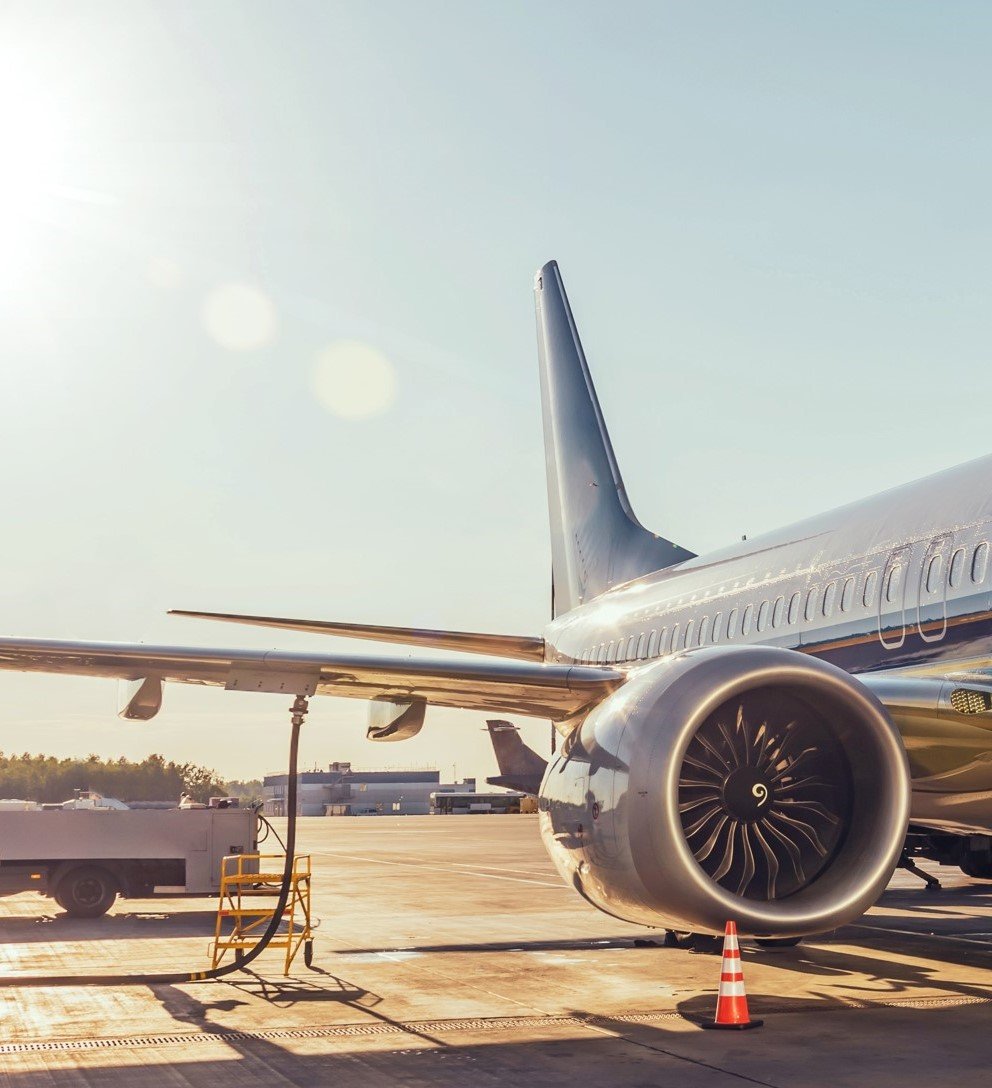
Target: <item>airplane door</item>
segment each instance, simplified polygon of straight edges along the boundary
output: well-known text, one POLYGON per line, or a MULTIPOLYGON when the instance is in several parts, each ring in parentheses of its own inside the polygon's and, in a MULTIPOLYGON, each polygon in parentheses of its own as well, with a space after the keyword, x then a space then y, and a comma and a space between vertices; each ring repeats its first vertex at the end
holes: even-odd
POLYGON ((908 580, 908 570, 912 547, 908 545, 894 550, 887 559, 883 572, 878 598, 878 632, 881 643, 887 649, 897 649, 905 643, 906 613, 906 596, 908 580))
POLYGON ((917 602, 917 625, 920 636, 926 642, 939 642, 946 634, 946 593, 948 581, 948 564, 953 545, 953 534, 944 534, 933 539, 926 551, 920 571, 917 602))

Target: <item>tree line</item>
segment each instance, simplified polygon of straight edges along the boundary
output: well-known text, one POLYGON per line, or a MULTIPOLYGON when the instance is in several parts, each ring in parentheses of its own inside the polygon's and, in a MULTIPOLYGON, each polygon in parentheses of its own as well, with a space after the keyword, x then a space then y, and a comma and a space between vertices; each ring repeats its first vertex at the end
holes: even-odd
POLYGON ((44 803, 57 803, 73 798, 75 791, 93 790, 122 801, 178 801, 182 793, 188 793, 195 801, 205 803, 213 796, 227 796, 227 791, 213 770, 191 763, 167 762, 161 754, 154 754, 137 763, 122 757, 116 760, 105 760, 93 754, 83 759, 28 754, 14 755, 0 752, 0 797, 24 799, 44 803))

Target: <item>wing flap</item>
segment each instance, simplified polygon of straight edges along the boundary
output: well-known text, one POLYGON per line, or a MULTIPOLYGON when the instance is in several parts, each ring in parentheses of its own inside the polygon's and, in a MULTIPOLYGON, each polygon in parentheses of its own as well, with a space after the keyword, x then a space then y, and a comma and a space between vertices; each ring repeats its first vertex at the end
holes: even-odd
POLYGON ((0 669, 115 678, 130 681, 157 680, 224 687, 233 690, 322 695, 407 702, 419 698, 432 705, 513 713, 564 720, 595 704, 623 682, 623 674, 611 668, 506 661, 416 660, 385 656, 344 656, 236 649, 214 649, 32 639, 0 638, 0 669))

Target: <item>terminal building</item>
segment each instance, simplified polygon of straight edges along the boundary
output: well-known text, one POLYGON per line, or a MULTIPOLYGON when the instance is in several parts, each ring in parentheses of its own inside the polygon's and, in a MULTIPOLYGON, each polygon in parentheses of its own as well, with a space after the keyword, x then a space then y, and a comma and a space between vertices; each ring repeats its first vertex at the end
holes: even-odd
MULTIPOLYGON (((389 770, 365 771, 353 770, 349 762, 335 762, 325 771, 302 772, 298 776, 297 813, 302 816, 393 815, 429 814, 432 795, 448 793, 475 794, 475 779, 469 778, 459 783, 442 784, 438 770, 389 770)), ((285 816, 289 776, 285 774, 270 774, 263 778, 263 811, 265 815, 285 816)))

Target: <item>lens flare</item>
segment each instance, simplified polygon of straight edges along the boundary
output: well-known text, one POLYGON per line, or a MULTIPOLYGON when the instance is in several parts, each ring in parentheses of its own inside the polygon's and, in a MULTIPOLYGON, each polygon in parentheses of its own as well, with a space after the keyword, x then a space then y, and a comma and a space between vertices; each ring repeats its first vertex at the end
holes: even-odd
POLYGON ((230 351, 251 351, 265 346, 274 340, 277 328, 277 314, 272 300, 258 288, 245 283, 228 283, 213 289, 204 300, 202 316, 207 332, 216 343, 230 351))
POLYGON ((328 411, 337 416, 349 419, 365 419, 382 413, 392 405, 396 394, 395 370, 387 358, 378 351, 365 343, 349 340, 342 340, 331 344, 318 355, 313 372, 313 385, 317 398, 328 411))

